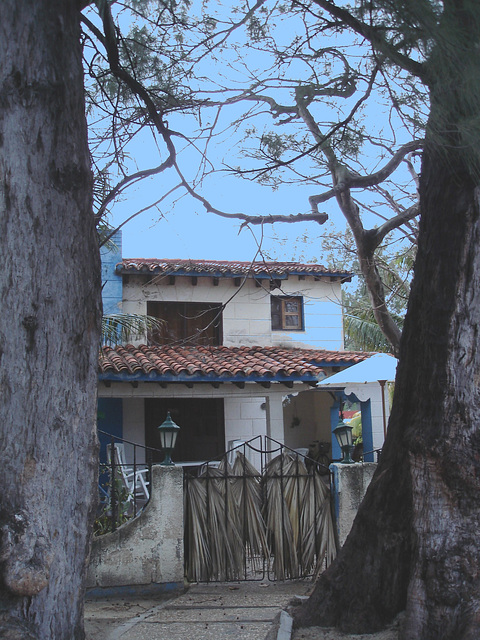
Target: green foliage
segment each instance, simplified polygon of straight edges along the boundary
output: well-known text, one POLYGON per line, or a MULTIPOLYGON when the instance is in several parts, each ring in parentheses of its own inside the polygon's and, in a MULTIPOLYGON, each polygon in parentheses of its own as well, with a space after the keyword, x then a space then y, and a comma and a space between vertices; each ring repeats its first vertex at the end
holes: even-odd
POLYGON ((100 464, 100 475, 108 474, 108 481, 103 485, 108 495, 108 499, 107 497, 100 501, 100 510, 94 522, 93 532, 96 537, 114 531, 117 527, 126 522, 132 517, 128 514, 131 509, 130 496, 120 476, 115 478, 113 484, 110 474, 111 470, 109 466, 105 464, 100 464), (112 515, 112 489, 115 494, 116 506, 116 517, 114 523, 112 515))
POLYGON ((352 430, 353 444, 355 445, 359 444, 363 442, 362 435, 362 422, 361 411, 357 411, 349 422, 349 426, 351 426, 352 430))
POLYGON ((113 230, 111 226, 107 225, 101 221, 97 226, 96 230, 98 242, 100 247, 104 246, 110 250, 116 250, 116 245, 113 240, 112 237, 113 230))
POLYGON ((285 152, 294 146, 295 138, 290 135, 281 135, 275 132, 265 132, 262 136, 260 142, 262 151, 271 158, 279 160, 285 152))
MULTIPOLYGON (((344 313, 344 338, 345 348, 351 350, 370 351, 392 353, 392 344, 387 340, 373 317, 373 313, 370 306, 369 310, 354 308, 352 312, 358 315, 351 315, 347 312, 344 313)), ((398 322, 401 327, 404 323, 398 322)), ((403 319, 396 317, 399 321, 403 319)))
MULTIPOLYGON (((375 351, 393 353, 392 346, 380 329, 374 315, 371 303, 365 283, 360 274, 356 290, 345 290, 343 294, 344 316, 344 330, 345 348, 355 350, 375 351)), ((398 326, 402 329, 407 306, 415 252, 415 248, 411 246, 397 254, 388 255, 387 250, 383 249, 379 251, 378 266, 387 294, 387 303, 392 317, 398 326)))

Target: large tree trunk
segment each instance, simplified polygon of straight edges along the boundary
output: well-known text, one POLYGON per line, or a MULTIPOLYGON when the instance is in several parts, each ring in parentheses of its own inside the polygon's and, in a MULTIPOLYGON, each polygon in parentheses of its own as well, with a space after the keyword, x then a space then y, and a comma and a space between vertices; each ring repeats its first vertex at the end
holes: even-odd
POLYGON ((480 357, 478 329, 480 325, 480 171, 478 136, 478 106, 480 102, 480 75, 478 7, 475 2, 466 2, 462 10, 447 1, 437 47, 430 59, 431 110, 421 177, 421 218, 418 259, 401 346, 394 400, 386 442, 379 466, 339 558, 320 579, 310 600, 297 612, 296 625, 334 625, 350 631, 363 632, 380 629, 402 610, 406 610, 404 638, 427 640, 472 640, 480 637, 480 510, 477 505, 480 492, 480 357))
POLYGON ((83 584, 96 491, 96 381, 100 318, 99 260, 92 213, 92 187, 84 106, 78 3, 65 0, 1 0, 0 5, 0 211, 0 395, 0 637, 9 639, 62 640, 83 638, 83 584))

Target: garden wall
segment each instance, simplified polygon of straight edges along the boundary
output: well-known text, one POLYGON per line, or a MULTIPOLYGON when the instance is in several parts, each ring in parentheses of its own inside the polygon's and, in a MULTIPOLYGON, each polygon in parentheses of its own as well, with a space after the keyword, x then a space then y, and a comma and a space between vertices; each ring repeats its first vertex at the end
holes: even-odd
POLYGON ((100 591, 124 586, 148 589, 184 588, 183 515, 183 471, 181 467, 174 466, 168 467, 155 465, 152 469, 151 499, 139 516, 121 526, 114 532, 94 538, 87 578, 87 589, 100 591))

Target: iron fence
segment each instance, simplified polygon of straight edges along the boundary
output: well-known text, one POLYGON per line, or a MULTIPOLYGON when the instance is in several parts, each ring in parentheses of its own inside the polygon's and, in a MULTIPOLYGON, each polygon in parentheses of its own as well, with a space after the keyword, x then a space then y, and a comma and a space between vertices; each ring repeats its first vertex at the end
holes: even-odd
POLYGON ((98 488, 99 492, 99 505, 94 527, 94 535, 101 535, 115 530, 122 524, 138 514, 143 509, 150 499, 151 476, 152 461, 155 453, 161 451, 156 449, 144 446, 99 430, 99 434, 107 441, 105 461, 100 463, 98 488))
POLYGON ((258 436, 229 450, 220 458, 205 463, 195 470, 184 468, 185 504, 185 559, 187 580, 196 581, 283 580, 314 576, 335 557, 337 546, 330 495, 328 467, 317 460, 311 459, 268 437, 258 436))

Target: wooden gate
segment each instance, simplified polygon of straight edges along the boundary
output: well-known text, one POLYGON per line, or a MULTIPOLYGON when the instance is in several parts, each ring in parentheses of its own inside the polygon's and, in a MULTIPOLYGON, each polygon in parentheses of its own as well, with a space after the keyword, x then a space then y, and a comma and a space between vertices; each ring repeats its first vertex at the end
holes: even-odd
POLYGON ((270 438, 259 436, 229 451, 220 459, 204 464, 196 474, 186 468, 184 476, 185 518, 185 559, 187 580, 196 582, 258 580, 284 580, 315 576, 332 561, 336 553, 336 539, 332 516, 328 473, 313 459, 308 472, 303 456, 270 438), (261 471, 257 470, 249 460, 260 460, 261 471))

